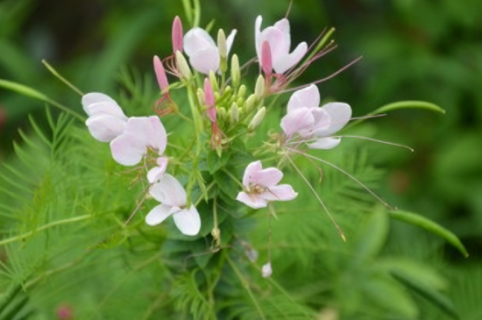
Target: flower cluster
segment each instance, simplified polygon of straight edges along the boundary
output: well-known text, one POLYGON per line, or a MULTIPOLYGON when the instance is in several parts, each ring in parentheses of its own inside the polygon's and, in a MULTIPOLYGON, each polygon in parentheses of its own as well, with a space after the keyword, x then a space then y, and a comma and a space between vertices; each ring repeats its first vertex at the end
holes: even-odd
MULTIPOLYGON (((233 30, 227 38, 223 30, 218 30, 216 43, 208 32, 196 26, 184 34, 181 21, 177 16, 174 20, 172 34, 173 54, 165 59, 154 56, 153 63, 161 97, 154 103, 153 109, 158 116, 138 117, 127 117, 117 103, 112 98, 100 93, 88 93, 82 100, 85 111, 89 117, 86 123, 93 137, 102 142, 109 142, 113 159, 123 166, 134 166, 142 163, 139 169, 143 171, 147 184, 145 200, 148 196, 161 203, 151 209, 144 219, 149 226, 158 225, 170 216, 181 233, 190 236, 198 235, 201 229, 203 215, 210 213, 197 211, 196 206, 202 200, 213 203, 214 224, 211 234, 218 246, 220 242, 220 231, 217 224, 216 211, 216 195, 226 193, 233 199, 253 209, 269 208, 274 215, 273 202, 294 200, 298 195, 289 184, 279 184, 282 179, 285 160, 295 153, 303 153, 304 145, 316 149, 330 149, 340 144, 340 137, 332 136, 345 126, 351 117, 351 108, 348 104, 333 102, 320 107, 320 93, 314 84, 302 86, 290 96, 287 111, 280 124, 281 129, 275 143, 266 142, 252 154, 257 160, 260 154, 273 152, 276 166, 263 169, 262 160, 246 163, 243 177, 240 182, 241 172, 231 168, 220 160, 240 152, 248 153, 245 144, 255 133, 269 110, 265 105, 266 98, 284 93, 289 84, 301 74, 313 60, 318 58, 326 52, 322 43, 303 61, 309 50, 307 42, 300 42, 292 52, 289 20, 285 18, 262 30, 262 16, 255 20, 255 36, 254 45, 260 72, 257 76, 256 84, 252 93, 241 80, 241 68, 237 54, 229 57, 237 31, 233 30), (178 116, 189 123, 193 134, 185 138, 192 141, 180 156, 170 152, 170 157, 164 155, 167 145, 167 133, 160 119, 170 115, 178 116), (233 194, 226 191, 212 175, 219 171, 242 188, 233 194), (189 109, 177 105, 171 91, 185 88, 189 103, 189 109), (187 182, 184 187, 174 176, 180 173, 171 167, 171 163, 187 172, 187 182), (201 196, 197 202, 192 199, 194 187, 201 191, 201 196), (174 85, 169 85, 168 74, 177 80, 174 85), (200 166, 200 162, 207 163, 207 169, 200 166)), ((272 271, 270 262, 263 267, 263 276, 270 276, 272 271)))

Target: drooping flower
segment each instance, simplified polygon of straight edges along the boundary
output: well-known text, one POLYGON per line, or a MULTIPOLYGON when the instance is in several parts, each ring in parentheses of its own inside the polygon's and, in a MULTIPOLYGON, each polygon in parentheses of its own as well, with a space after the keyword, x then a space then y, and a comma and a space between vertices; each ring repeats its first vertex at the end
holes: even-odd
POLYGON ((247 190, 239 192, 236 199, 250 207, 256 209, 262 208, 267 206, 269 201, 286 201, 293 200, 298 195, 291 186, 286 184, 282 185, 278 185, 283 176, 282 172, 276 168, 272 168, 262 169, 261 161, 257 161, 249 164, 246 169, 243 178, 243 184, 247 190))
POLYGON ((128 119, 124 132, 112 141, 110 145, 113 158, 117 162, 126 166, 131 166, 139 163, 146 154, 147 156, 149 148, 156 151, 158 155, 162 155, 167 145, 167 135, 165 129, 160 120, 157 116, 153 116, 149 117, 132 117, 128 119))
POLYGON ((91 135, 97 140, 103 142, 110 142, 124 132, 128 118, 127 118, 120 107, 115 100, 104 94, 95 92, 93 93, 88 93, 82 97, 82 102, 83 108, 89 117, 86 121, 86 124, 91 135))
MULTIPOLYGON (((217 72, 219 68, 221 59, 218 48, 210 35, 203 29, 196 27, 187 32, 184 37, 184 49, 189 58, 191 66, 198 71, 204 74, 209 74, 210 71, 217 72)), ((226 39, 226 54, 229 54, 233 42, 237 31, 234 29, 226 39)))
POLYGON ((187 197, 186 193, 179 181, 169 174, 164 174, 162 178, 156 183, 152 187, 149 192, 152 197, 162 203, 150 211, 146 217, 145 220, 147 224, 153 226, 161 223, 170 216, 172 215, 176 226, 183 234, 191 236, 197 235, 200 231, 201 223, 200 217, 198 212, 194 205, 192 205, 188 208, 186 207, 187 197))
POLYGON ((336 102, 326 104, 322 107, 319 107, 320 99, 320 95, 318 89, 315 85, 311 85, 295 92, 291 97, 288 103, 288 112, 281 122, 281 126, 288 140, 298 134, 305 140, 313 140, 313 143, 308 144, 309 148, 320 149, 330 149, 336 146, 340 143, 340 138, 329 137, 345 126, 351 117, 351 109, 348 104, 336 102))
POLYGON ((284 73, 296 65, 303 57, 306 53, 308 49, 306 42, 303 42, 298 45, 292 53, 289 53, 291 42, 290 28, 289 21, 285 18, 275 23, 275 26, 270 26, 261 31, 262 16, 258 16, 255 22, 255 42, 257 55, 261 64, 262 62, 263 42, 267 41, 269 44, 270 53, 271 57, 270 62, 276 73, 280 74, 284 73))

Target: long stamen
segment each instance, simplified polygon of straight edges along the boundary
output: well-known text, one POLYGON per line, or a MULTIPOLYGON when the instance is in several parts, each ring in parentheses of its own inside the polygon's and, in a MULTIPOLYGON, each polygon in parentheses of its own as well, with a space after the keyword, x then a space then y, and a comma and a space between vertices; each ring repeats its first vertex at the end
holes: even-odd
POLYGON ((346 238, 343 232, 334 219, 323 202, 314 189, 309 182, 298 168, 291 159, 288 155, 286 155, 287 159, 288 159, 295 169, 301 176, 302 178, 307 184, 318 200, 329 217, 337 229, 342 239, 346 242, 346 238))
POLYGON ((304 155, 305 157, 309 157, 313 159, 317 160, 330 166, 338 170, 356 182, 366 190, 379 201, 387 207, 391 209, 392 210, 397 210, 397 209, 390 206, 366 186, 353 176, 351 175, 347 172, 335 165, 327 161, 310 155, 291 148, 285 148, 293 152, 304 155))
MULTIPOLYGON (((124 229, 130 221, 143 203, 147 197, 147 193, 146 193, 134 211, 129 217, 125 223, 123 227, 124 229)), ((145 192, 145 190, 151 185, 147 185, 142 191, 141 194, 145 192)))

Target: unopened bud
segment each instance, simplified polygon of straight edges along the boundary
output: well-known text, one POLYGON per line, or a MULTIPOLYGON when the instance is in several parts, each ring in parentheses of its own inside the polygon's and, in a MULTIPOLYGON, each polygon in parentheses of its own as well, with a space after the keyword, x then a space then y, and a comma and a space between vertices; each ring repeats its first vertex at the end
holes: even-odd
POLYGON ((259 101, 262 99, 263 99, 265 91, 265 81, 262 75, 259 75, 259 76, 256 83, 255 90, 255 95, 257 100, 259 101))
POLYGON ((253 94, 251 94, 246 101, 246 111, 248 112, 252 110, 255 105, 256 101, 256 96, 253 94))
POLYGON ((205 103, 205 96, 203 90, 200 88, 198 88, 196 93, 197 95, 198 100, 199 104, 199 105, 203 106, 205 103))
POLYGON ((214 91, 215 92, 219 92, 219 86, 215 73, 211 70, 209 74, 209 80, 211 83, 212 87, 214 91))
POLYGON ((237 123, 239 120, 239 109, 238 105, 234 102, 231 106, 230 113, 230 120, 233 125, 237 123))
POLYGON ((247 89, 245 85, 241 85, 239 88, 238 93, 238 97, 239 97, 244 99, 245 95, 246 95, 247 89))
POLYGON ((264 117, 266 113, 266 108, 264 107, 262 107, 256 114, 253 118, 251 122, 248 127, 248 132, 251 132, 259 126, 264 118, 264 117))
POLYGON ((181 74, 184 79, 188 81, 192 78, 192 74, 188 64, 185 58, 181 52, 180 51, 176 51, 176 57, 177 61, 181 74))
POLYGON ((233 85, 235 88, 239 86, 240 82, 240 78, 241 76, 240 72, 239 59, 237 55, 235 54, 234 53, 231 59, 231 78, 233 85))
POLYGON ((226 37, 224 31, 221 29, 219 29, 217 36, 217 42, 219 54, 221 58, 226 58, 227 56, 227 50, 226 37))
POLYGON ((183 30, 182 23, 179 17, 177 16, 176 16, 173 22, 172 31, 172 36, 173 52, 177 52, 178 51, 182 52, 183 48, 183 30))
POLYGON ((271 264, 269 261, 268 263, 262 266, 262 274, 263 278, 269 278, 272 274, 272 269, 271 264))
POLYGON ((221 242, 221 233, 219 228, 215 227, 212 231, 211 234, 216 243, 216 246, 219 246, 221 242))
POLYGON ((156 76, 159 86, 162 92, 164 93, 168 91, 169 85, 165 71, 165 70, 161 61, 158 56, 154 56, 153 63, 156 76))
POLYGON ((205 100, 204 101, 206 106, 210 107, 214 106, 215 102, 214 96, 213 89, 210 82, 207 78, 205 78, 204 85, 204 96, 205 100))
POLYGON ((219 107, 217 111, 217 116, 219 119, 226 120, 227 116, 226 109, 223 107, 219 107))

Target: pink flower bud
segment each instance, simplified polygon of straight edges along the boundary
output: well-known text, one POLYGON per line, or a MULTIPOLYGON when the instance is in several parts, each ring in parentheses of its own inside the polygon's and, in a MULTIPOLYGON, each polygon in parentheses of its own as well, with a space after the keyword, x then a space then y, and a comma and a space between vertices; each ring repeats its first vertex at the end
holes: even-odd
POLYGON ((179 17, 180 16, 176 16, 173 22, 172 32, 172 36, 173 52, 177 52, 178 51, 182 52, 183 44, 183 30, 182 23, 179 17))
POLYGON ((217 111, 215 106, 212 107, 207 110, 207 113, 212 123, 215 123, 216 121, 216 117, 217 111))
POLYGON ((153 59, 155 73, 157 78, 158 83, 160 88, 162 92, 168 91, 169 84, 167 78, 165 70, 161 61, 158 56, 154 56, 154 61, 153 59))
POLYGON ((209 80, 209 79, 206 78, 204 82, 204 90, 205 102, 206 106, 210 107, 214 106, 215 102, 215 100, 212 86, 209 80))
POLYGON ((265 39, 262 44, 261 60, 261 64, 263 71, 266 75, 270 75, 272 70, 272 59, 271 48, 269 42, 265 39))
POLYGON ((73 316, 73 312, 72 308, 69 305, 63 304, 59 306, 58 306, 56 310, 57 319, 62 320, 70 320, 74 319, 73 316))

